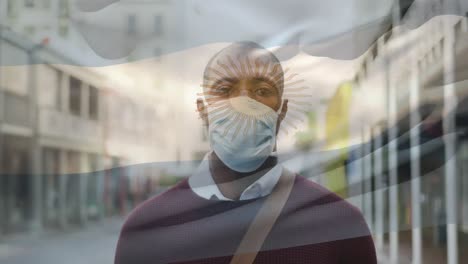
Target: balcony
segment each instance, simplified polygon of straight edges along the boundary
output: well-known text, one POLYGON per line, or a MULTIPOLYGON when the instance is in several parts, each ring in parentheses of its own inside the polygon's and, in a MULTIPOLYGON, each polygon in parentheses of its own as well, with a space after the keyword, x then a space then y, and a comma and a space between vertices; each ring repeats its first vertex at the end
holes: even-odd
POLYGON ((94 120, 85 119, 68 113, 64 113, 50 108, 43 108, 39 110, 39 132, 41 135, 60 138, 87 143, 97 143, 101 141, 103 133, 102 125, 98 122, 94 120))

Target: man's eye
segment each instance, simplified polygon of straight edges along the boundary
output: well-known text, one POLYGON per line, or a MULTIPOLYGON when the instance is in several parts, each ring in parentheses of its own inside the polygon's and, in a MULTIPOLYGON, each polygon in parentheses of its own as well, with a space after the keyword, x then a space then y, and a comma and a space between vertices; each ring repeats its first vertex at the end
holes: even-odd
POLYGON ((231 88, 227 86, 221 86, 217 88, 215 89, 217 90, 215 90, 218 95, 228 95, 230 92, 231 88))
POLYGON ((272 93, 271 92, 269 89, 265 88, 260 88, 255 90, 256 95, 261 96, 268 96, 272 93))

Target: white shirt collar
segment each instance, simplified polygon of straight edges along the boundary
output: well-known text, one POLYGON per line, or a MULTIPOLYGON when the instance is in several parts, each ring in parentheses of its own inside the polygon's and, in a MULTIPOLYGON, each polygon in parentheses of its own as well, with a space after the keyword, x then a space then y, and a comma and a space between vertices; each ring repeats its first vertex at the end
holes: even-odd
MULTIPOLYGON (((233 201, 223 195, 214 181, 209 168, 209 159, 207 159, 211 153, 206 154, 200 165, 188 181, 190 188, 199 196, 208 200, 214 198, 226 201, 233 201)), ((265 196, 271 193, 274 187, 278 181, 283 171, 282 166, 278 163, 264 175, 247 187, 242 193, 239 200, 246 200, 253 199, 265 196)))

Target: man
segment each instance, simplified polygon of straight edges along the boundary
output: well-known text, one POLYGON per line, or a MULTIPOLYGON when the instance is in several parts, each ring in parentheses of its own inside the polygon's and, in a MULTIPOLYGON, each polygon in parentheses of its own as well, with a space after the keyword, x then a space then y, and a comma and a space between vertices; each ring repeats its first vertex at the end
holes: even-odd
POLYGON ((339 197, 305 178, 288 172, 278 163, 274 153, 276 149, 276 137, 283 119, 287 113, 288 100, 282 100, 284 85, 284 74, 279 61, 271 52, 254 43, 243 42, 233 44, 217 53, 209 62, 204 73, 204 101, 199 99, 197 105, 200 115, 208 127, 212 152, 207 154, 197 171, 190 177, 164 193, 147 201, 133 211, 122 228, 115 258, 115 264, 146 263, 361 263, 376 263, 374 244, 366 224, 359 211, 339 197))

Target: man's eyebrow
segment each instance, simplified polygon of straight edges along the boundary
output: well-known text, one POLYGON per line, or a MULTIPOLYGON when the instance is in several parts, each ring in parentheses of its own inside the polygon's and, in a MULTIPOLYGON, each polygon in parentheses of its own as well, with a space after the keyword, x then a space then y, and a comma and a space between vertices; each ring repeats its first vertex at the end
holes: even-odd
POLYGON ((267 77, 263 76, 259 76, 252 79, 254 79, 254 80, 266 82, 267 83, 274 87, 276 87, 276 83, 271 79, 267 77))
POLYGON ((204 84, 203 86, 208 89, 213 91, 220 85, 224 83, 234 84, 235 83, 239 80, 235 78, 225 77, 221 77, 223 78, 214 79, 211 84, 204 84))
POLYGON ((213 85, 217 85, 224 82, 235 83, 239 80, 237 78, 225 77, 223 78, 217 79, 214 83, 213 85))

